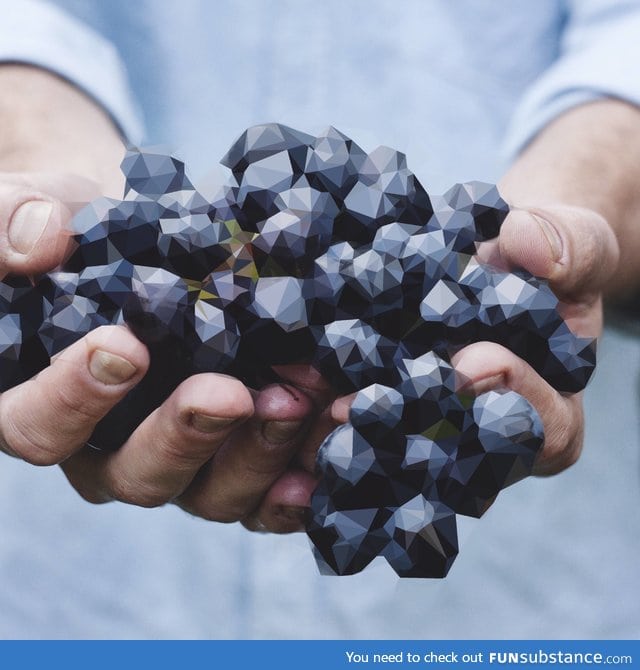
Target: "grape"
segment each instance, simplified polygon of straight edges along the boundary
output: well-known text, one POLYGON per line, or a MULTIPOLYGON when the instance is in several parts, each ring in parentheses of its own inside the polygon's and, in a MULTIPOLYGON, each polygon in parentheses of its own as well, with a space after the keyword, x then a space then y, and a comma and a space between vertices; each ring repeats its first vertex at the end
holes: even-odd
POLYGON ((316 137, 275 123, 245 130, 221 161, 232 174, 212 199, 205 198, 187 176, 183 161, 157 150, 130 149, 122 164, 126 185, 124 200, 98 199, 79 213, 73 221, 75 248, 59 269, 33 282, 8 275, 0 285, 0 378, 2 391, 33 376, 64 348, 100 324, 126 324, 150 350, 151 366, 143 381, 99 423, 88 443, 99 449, 118 449, 135 429, 189 374, 226 371, 252 386, 273 377, 272 365, 305 361, 314 364, 339 393, 356 393, 347 424, 336 429, 320 447, 317 459, 318 484, 311 501, 307 530, 320 570, 336 574, 356 573, 381 555, 401 577, 444 577, 457 555, 456 514, 480 517, 502 489, 529 475, 544 439, 541 422, 531 404, 513 391, 492 391, 474 398, 463 395, 449 357, 470 342, 488 340, 510 348, 561 393, 574 393, 584 388, 595 366, 595 342, 574 336, 557 312, 558 301, 546 283, 523 271, 509 273, 477 262, 476 244, 496 237, 509 210, 494 185, 475 182, 455 185, 443 195, 431 197, 408 168, 405 155, 384 146, 367 153, 334 127, 316 137))

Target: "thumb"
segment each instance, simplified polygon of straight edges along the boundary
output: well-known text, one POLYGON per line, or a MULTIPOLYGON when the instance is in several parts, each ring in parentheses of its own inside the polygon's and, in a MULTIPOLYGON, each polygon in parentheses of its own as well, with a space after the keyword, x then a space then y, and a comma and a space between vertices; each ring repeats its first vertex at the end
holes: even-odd
POLYGON ((545 208, 513 209, 503 224, 499 238, 500 256, 508 266, 524 268, 536 276, 548 280, 555 293, 562 299, 570 301, 579 301, 592 294, 600 294, 617 267, 619 253, 616 237, 604 218, 592 210, 568 206, 550 206, 545 208))
POLYGON ((21 174, 5 173, 0 175, 0 274, 13 273, 27 275, 42 273, 53 269, 63 261, 70 240, 69 223, 78 206, 99 195, 97 185, 87 180, 67 175, 56 175, 44 173, 21 174))

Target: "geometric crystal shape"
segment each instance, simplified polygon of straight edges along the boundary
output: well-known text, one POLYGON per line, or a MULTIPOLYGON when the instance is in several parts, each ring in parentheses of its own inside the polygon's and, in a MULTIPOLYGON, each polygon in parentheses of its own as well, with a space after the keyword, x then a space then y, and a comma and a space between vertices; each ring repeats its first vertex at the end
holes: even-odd
POLYGON ((123 309, 124 319, 137 337, 147 344, 159 341, 170 335, 183 339, 187 333, 185 329, 187 322, 187 307, 192 301, 192 293, 186 280, 166 270, 151 267, 135 266, 132 277, 132 292, 123 309))
POLYGON ((341 275, 344 279, 346 285, 341 295, 341 301, 342 309, 346 311, 345 302, 352 301, 355 305, 360 299, 366 318, 372 319, 388 311, 401 308, 403 303, 402 281, 403 277, 403 271, 400 262, 390 254, 370 249, 357 253, 351 261, 343 263, 341 267, 341 275))
POLYGON ((303 298, 303 281, 292 277, 270 277, 259 279, 255 285, 253 297, 252 308, 260 319, 271 320, 277 324, 285 332, 291 332, 304 328, 308 325, 305 302, 303 298))
POLYGON ((20 362, 20 356, 22 341, 22 333, 20 320, 20 316, 16 314, 3 314, 0 318, 0 392, 5 390, 22 381, 22 372, 20 362))
POLYGON ((408 433, 421 433, 433 422, 441 417, 442 408, 440 403, 450 398, 456 392, 456 377, 453 368, 446 362, 433 352, 429 352, 416 359, 404 359, 399 369, 402 380, 398 388, 404 399, 403 418, 403 424, 408 433))
POLYGON ((314 494, 317 500, 322 499, 327 503, 323 506, 317 501, 313 506, 307 528, 307 533, 314 547, 314 554, 321 572, 325 574, 350 575, 361 571, 382 551, 388 541, 379 519, 380 511, 376 508, 344 511, 333 508, 328 498, 323 495, 322 483, 314 494))
POLYGON ((531 474, 535 458, 543 443, 543 429, 539 417, 528 401, 513 391, 503 392, 491 391, 476 397, 473 406, 474 423, 461 440, 454 463, 449 470, 447 479, 439 483, 440 497, 458 513, 480 518, 501 490, 531 474))
POLYGON ((53 356, 72 344, 92 330, 101 325, 105 325, 109 323, 106 318, 96 312, 97 304, 87 298, 72 294, 59 296, 48 309, 46 309, 42 325, 39 330, 39 336, 49 356, 53 356))
POLYGON ((237 323, 230 313, 224 311, 221 299, 200 299, 193 306, 194 321, 193 326, 194 332, 193 341, 193 361, 194 369, 199 372, 217 371, 221 372, 229 368, 235 359, 240 342, 240 333, 237 323))
POLYGON ((313 350, 313 339, 309 326, 304 287, 305 281, 294 277, 284 276, 282 277, 264 277, 259 279, 251 286, 250 301, 245 315, 246 319, 241 325, 244 358, 253 357, 257 366, 262 360, 262 365, 291 363, 309 357, 313 350))
POLYGON ((355 485, 376 465, 376 458, 371 444, 351 425, 345 424, 338 427, 323 443, 318 451, 316 461, 317 467, 333 490, 340 490, 340 486, 355 485))
POLYGON ((161 149, 155 151, 150 148, 142 150, 135 148, 130 148, 123 159, 121 167, 126 177, 127 190, 131 189, 141 195, 151 196, 159 196, 164 194, 191 188, 191 184, 186 176, 184 163, 174 157, 166 155, 165 151, 161 149))
POLYGON ((318 367, 332 384, 341 392, 348 393, 373 383, 395 385, 398 380, 396 361, 399 354, 398 344, 379 334, 370 326, 357 319, 337 321, 317 329, 316 340, 317 346, 314 360, 318 367))
POLYGON ((313 264, 315 258, 326 251, 330 243, 334 220, 338 213, 338 208, 330 195, 298 183, 292 188, 277 195, 278 212, 258 224, 258 234, 250 244, 260 277, 292 274, 296 276, 304 276, 313 264))
POLYGON ((318 486, 312 495, 307 529, 320 569, 335 574, 358 573, 377 556, 383 556, 400 576, 443 577, 457 554, 455 515, 481 516, 502 489, 529 474, 543 441, 541 422, 528 402, 512 391, 468 396, 449 361, 451 354, 470 342, 492 341, 510 349, 560 392, 576 392, 585 386, 595 366, 595 343, 572 333, 558 312, 558 300, 546 282, 523 271, 509 272, 482 264, 476 255, 477 244, 497 236, 508 209, 494 185, 475 182, 455 185, 442 196, 429 196, 407 165, 406 155, 384 146, 367 153, 349 138, 331 126, 317 137, 279 124, 268 123, 245 130, 221 161, 233 174, 212 197, 196 189, 186 175, 184 163, 160 149, 129 149, 122 163, 127 188, 123 200, 100 198, 81 210, 72 221, 73 238, 67 261, 54 272, 35 278, 5 276, 0 283, 0 392, 29 378, 48 365, 52 356, 100 324, 127 324, 149 350, 150 366, 144 378, 97 426, 89 442, 100 449, 117 449, 189 374, 226 371, 256 389, 275 378, 274 365, 301 361, 314 364, 338 393, 356 392, 347 423, 331 433, 317 451, 318 486))
POLYGON ((382 554, 400 577, 442 578, 446 576, 458 552, 458 547, 455 514, 439 501, 430 501, 420 494, 393 511, 392 515, 385 525, 385 529, 392 539, 382 554))
POLYGON ((347 195, 357 181, 358 173, 366 158, 366 153, 354 142, 333 127, 329 127, 311 142, 310 149, 306 156, 305 173, 310 184, 316 188, 334 194, 341 200, 347 195))
POLYGON ((314 140, 313 136, 280 124, 265 124, 254 126, 244 131, 221 160, 221 164, 231 169, 236 176, 243 174, 248 165, 283 151, 291 151, 296 148, 309 146, 314 140))
POLYGON ((374 384, 358 392, 352 403, 349 416, 349 421, 361 434, 369 436, 373 430, 379 442, 392 431, 399 427, 403 417, 404 402, 402 394, 393 388, 379 384, 374 384))
POLYGON ((212 221, 211 215, 215 217, 215 213, 209 214, 188 214, 179 218, 163 218, 159 220, 159 229, 157 241, 158 249, 163 257, 162 266, 174 273, 191 279, 200 280, 210 272, 212 268, 217 267, 228 259, 229 253, 227 248, 221 244, 227 241, 228 235, 227 229, 220 222, 212 221))

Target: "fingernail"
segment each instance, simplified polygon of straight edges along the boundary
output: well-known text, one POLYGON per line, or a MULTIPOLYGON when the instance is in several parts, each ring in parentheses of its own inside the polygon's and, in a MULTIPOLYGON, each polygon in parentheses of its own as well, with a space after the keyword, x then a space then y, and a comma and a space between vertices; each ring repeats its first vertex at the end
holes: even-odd
POLYGON ((104 384, 109 385, 116 385, 124 382, 130 379, 136 373, 137 369, 131 362, 122 357, 112 353, 100 350, 95 350, 91 356, 89 363, 89 371, 94 378, 104 384))
POLYGON ((262 430, 263 437, 269 442, 276 444, 281 444, 289 441, 293 439, 299 431, 302 425, 302 421, 269 421, 264 423, 262 430))
POLYGON ((214 416, 193 412, 190 418, 190 422, 193 427, 202 432, 209 433, 214 433, 224 429, 234 422, 236 418, 214 416))
POLYGON ((533 217, 539 225, 549 244, 551 249, 553 260, 557 262, 562 258, 563 250, 563 244, 562 239, 555 227, 548 221, 542 217, 536 214, 532 214, 533 217))
POLYGON ((13 249, 19 253, 25 255, 29 254, 45 232, 53 207, 52 202, 40 201, 28 201, 21 205, 14 213, 10 221, 8 229, 8 240, 13 249))

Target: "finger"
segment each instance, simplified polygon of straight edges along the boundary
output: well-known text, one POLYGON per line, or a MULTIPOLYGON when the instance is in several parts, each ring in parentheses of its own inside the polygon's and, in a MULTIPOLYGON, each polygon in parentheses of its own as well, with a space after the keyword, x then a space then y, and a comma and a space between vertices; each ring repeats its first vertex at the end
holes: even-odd
POLYGON ((272 486, 265 496, 259 508, 243 520, 243 525, 250 530, 266 531, 276 533, 284 533, 299 532, 304 530, 313 491, 317 483, 317 479, 307 472, 300 470, 290 470, 282 475, 272 486))
POLYGON ((309 398, 299 390, 284 384, 267 386, 258 393, 255 399, 255 413, 253 419, 233 434, 213 460, 202 470, 189 488, 179 499, 179 504, 190 513, 215 521, 228 522, 240 520, 252 512, 272 485, 287 469, 304 436, 305 423, 313 410, 313 405, 309 398))
POLYGON ((252 530, 262 530, 277 533, 297 532, 303 530, 311 495, 317 483, 315 475, 317 452, 330 433, 334 431, 338 425, 348 420, 348 411, 355 394, 338 399, 312 419, 302 444, 295 454, 290 469, 277 479, 268 490, 258 509, 243 520, 243 525, 252 530), (335 408, 344 407, 344 412, 335 408))
POLYGON ((310 424, 304 441, 295 456, 294 464, 310 473, 315 473, 316 454, 321 444, 326 438, 338 425, 328 409, 336 398, 336 394, 326 379, 312 366, 308 364, 273 366, 274 371, 283 379, 304 392, 313 402, 315 407, 314 418, 310 424))
POLYGON ((294 462, 296 466, 301 468, 312 474, 316 472, 316 466, 317 452, 330 433, 334 431, 339 424, 332 415, 332 404, 314 418, 310 426, 304 441, 297 453, 294 462))
POLYGON ((111 326, 96 329, 61 353, 52 364, 33 379, 5 392, 0 398, 0 448, 35 465, 49 465, 60 462, 85 444, 96 424, 143 376, 148 366, 148 354, 145 347, 124 327, 111 326))
POLYGON ((541 378, 527 363, 502 346, 492 343, 480 342, 465 347, 451 359, 457 372, 468 380, 462 388, 477 395, 493 389, 508 388, 525 397, 537 411, 544 426, 545 441, 543 449, 537 458, 533 474, 547 475, 556 473, 572 465, 580 455, 583 437, 583 420, 581 398, 580 394, 567 397, 561 395, 541 378))
POLYGON ((65 175, 52 175, 35 173, 30 175, 14 174, 0 174, 0 269, 1 273, 34 274, 49 271, 61 263, 66 254, 69 241, 69 221, 79 204, 97 196, 97 186, 90 181, 65 175))
POLYGON ((273 366, 273 370, 282 380, 303 391, 314 403, 315 407, 319 410, 324 409, 335 397, 335 393, 332 389, 329 383, 316 368, 309 364, 291 364, 273 366))
POLYGON ((341 424, 346 423, 349 419, 349 411, 357 393, 354 393, 349 395, 340 397, 335 400, 331 408, 331 415, 336 424, 341 424))
POLYGON ((252 415, 254 408, 250 392, 241 382, 226 375, 207 373, 190 377, 179 386, 165 403, 148 417, 118 451, 110 454, 100 453, 87 449, 77 454, 64 464, 65 473, 74 487, 88 500, 98 503, 114 499, 145 507, 155 507, 170 501, 184 491, 202 466, 217 452, 232 430, 252 415))
POLYGON ((579 302, 588 301, 600 293, 617 267, 619 250, 615 235, 602 216, 590 210, 565 206, 550 206, 546 208, 524 209, 513 209, 500 229, 499 244, 500 254, 509 266, 524 268, 536 276, 548 279, 553 290, 562 299, 579 302))

